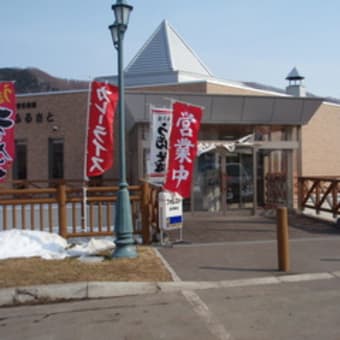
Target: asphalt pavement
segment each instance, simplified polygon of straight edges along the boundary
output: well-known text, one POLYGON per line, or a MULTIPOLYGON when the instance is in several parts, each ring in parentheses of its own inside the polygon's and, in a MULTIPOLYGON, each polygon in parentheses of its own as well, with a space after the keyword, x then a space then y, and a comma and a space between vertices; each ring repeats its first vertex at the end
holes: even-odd
MULTIPOLYGON (((324 272, 328 272, 340 270, 340 229, 330 222, 320 221, 308 217, 295 215, 289 215, 289 244, 290 270, 286 273, 279 271, 278 258, 277 223, 275 216, 219 216, 187 215, 185 221, 182 242, 175 242, 163 247, 159 247, 159 251, 181 281, 213 281, 241 279, 268 276, 278 276, 284 274, 298 274, 324 272)), ((177 240, 178 236, 174 230, 170 235, 170 242, 177 240)))

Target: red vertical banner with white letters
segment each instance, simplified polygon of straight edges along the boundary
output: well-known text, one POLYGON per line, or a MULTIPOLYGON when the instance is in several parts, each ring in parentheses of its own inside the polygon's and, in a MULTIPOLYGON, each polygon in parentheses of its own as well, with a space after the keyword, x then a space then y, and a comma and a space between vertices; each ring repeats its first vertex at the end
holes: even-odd
POLYGON ((13 162, 14 161, 15 153, 14 130, 16 118, 16 100, 14 84, 13 82, 0 82, 0 182, 4 181, 7 174, 8 170, 13 162))
POLYGON ((89 177, 101 175, 113 166, 114 138, 114 131, 113 122, 118 100, 118 87, 107 83, 94 81, 91 84, 91 88, 87 140, 87 154, 86 175, 89 177))
POLYGON ((172 127, 170 137, 170 146, 169 155, 168 170, 165 183, 163 187, 166 190, 180 194, 184 198, 190 197, 194 160, 197 153, 197 146, 198 136, 202 114, 202 108, 179 102, 175 102, 173 105, 172 127))

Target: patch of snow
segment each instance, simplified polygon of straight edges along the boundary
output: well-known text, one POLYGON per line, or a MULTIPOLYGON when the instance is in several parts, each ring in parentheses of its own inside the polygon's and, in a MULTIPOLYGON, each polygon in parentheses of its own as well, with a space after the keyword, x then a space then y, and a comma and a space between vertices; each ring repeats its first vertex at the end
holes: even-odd
POLYGON ((67 257, 84 256, 92 256, 104 251, 113 249, 115 245, 112 239, 91 239, 87 241, 77 241, 81 244, 72 245, 70 246, 66 240, 57 234, 40 231, 21 230, 13 229, 14 230, 0 231, 0 259, 19 258, 40 257, 44 259, 63 259, 67 257))
POLYGON ((92 263, 96 264, 94 263, 99 263, 104 261, 104 257, 96 256, 81 256, 83 257, 79 257, 79 261, 81 262, 93 264, 92 263))
POLYGON ((102 239, 95 239, 91 238, 89 242, 80 244, 77 244, 68 248, 68 254, 71 256, 82 256, 95 255, 101 252, 108 250, 112 250, 115 246, 115 245, 112 240, 102 239))
POLYGON ((41 257, 44 259, 62 259, 68 256, 66 251, 67 241, 58 235, 41 231, 19 230, 14 229, 0 232, 0 259, 27 257, 41 257))
POLYGON ((333 214, 329 212, 320 211, 319 214, 313 209, 305 208, 302 212, 304 215, 309 216, 316 218, 320 220, 324 220, 329 222, 333 222, 336 223, 336 217, 333 217, 333 214))

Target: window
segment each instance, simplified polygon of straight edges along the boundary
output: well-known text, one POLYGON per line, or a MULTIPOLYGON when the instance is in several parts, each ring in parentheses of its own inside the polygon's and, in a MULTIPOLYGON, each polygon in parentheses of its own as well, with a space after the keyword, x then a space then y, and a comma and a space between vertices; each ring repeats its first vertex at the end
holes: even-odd
POLYGON ((49 179, 60 179, 64 178, 64 140, 62 139, 49 139, 49 151, 48 149, 49 157, 49 179))
POLYGON ((27 179, 27 141, 25 140, 15 140, 15 157, 13 165, 13 179, 18 180, 23 180, 27 179))

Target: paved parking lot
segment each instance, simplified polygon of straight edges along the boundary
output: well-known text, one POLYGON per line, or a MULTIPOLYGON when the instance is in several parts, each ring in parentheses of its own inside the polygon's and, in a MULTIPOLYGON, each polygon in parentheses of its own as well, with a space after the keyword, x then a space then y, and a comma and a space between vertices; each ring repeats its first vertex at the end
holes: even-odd
MULTIPOLYGON (((183 243, 175 244, 170 247, 160 247, 159 251, 176 273, 180 279, 185 281, 190 280, 200 281, 209 280, 223 280, 256 277, 281 274, 278 270, 276 231, 276 219, 272 217, 256 216, 237 216, 221 217, 186 215, 183 232, 183 243)), ((330 223, 315 220, 304 216, 292 215, 289 219, 289 229, 291 268, 290 274, 324 272, 340 270, 340 230, 330 223)))

